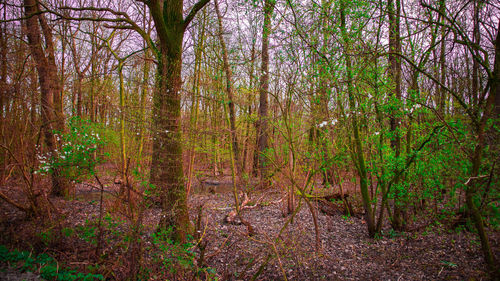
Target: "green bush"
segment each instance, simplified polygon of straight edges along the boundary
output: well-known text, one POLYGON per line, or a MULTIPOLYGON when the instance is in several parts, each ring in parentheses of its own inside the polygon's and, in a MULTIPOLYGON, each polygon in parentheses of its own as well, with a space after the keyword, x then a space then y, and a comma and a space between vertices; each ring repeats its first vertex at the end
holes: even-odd
POLYGON ((54 154, 42 154, 38 155, 40 167, 37 173, 46 174, 52 173, 55 169, 59 169, 63 175, 69 179, 76 181, 80 181, 84 175, 95 175, 95 167, 104 160, 102 156, 107 156, 106 154, 102 155, 97 155, 98 149, 106 144, 100 135, 101 129, 95 124, 87 120, 82 119, 78 117, 72 117, 69 121, 69 128, 68 132, 63 134, 56 132, 55 137, 62 142, 60 151, 56 150, 54 154))

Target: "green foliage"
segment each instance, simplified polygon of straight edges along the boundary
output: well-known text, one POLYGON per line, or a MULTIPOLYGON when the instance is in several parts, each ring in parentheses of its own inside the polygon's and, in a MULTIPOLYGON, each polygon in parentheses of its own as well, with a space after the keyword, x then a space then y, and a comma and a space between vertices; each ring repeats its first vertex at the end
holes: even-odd
POLYGON ((36 235, 42 240, 42 242, 47 246, 53 241, 54 237, 54 236, 51 229, 47 229, 47 230, 42 231, 36 235))
POLYGON ((442 264, 448 267, 454 268, 458 267, 458 265, 452 262, 448 261, 441 261, 442 264))
POLYGON ((214 269, 205 267, 201 267, 196 264, 196 257, 194 251, 194 242, 193 237, 188 236, 188 242, 183 244, 176 242, 172 239, 172 229, 171 227, 167 229, 158 231, 151 235, 152 241, 152 246, 146 250, 152 254, 153 262, 158 268, 157 273, 160 274, 165 274, 165 276, 152 276, 155 278, 168 278, 168 276, 180 276, 192 274, 206 280, 217 280, 215 276, 216 273, 214 269))
POLYGON ((66 237, 71 237, 73 235, 74 231, 74 229, 72 228, 64 227, 63 229, 62 227, 61 233, 66 237))
POLYGON ((22 251, 14 250, 10 251, 4 246, 0 244, 0 262, 5 263, 22 271, 29 271, 39 273, 42 278, 48 280, 71 281, 80 280, 84 281, 97 280, 104 280, 103 276, 99 274, 91 274, 79 273, 74 270, 60 268, 56 260, 45 253, 35 256, 33 254, 26 251, 22 251))
MULTIPOLYGON (((119 246, 124 246, 130 239, 129 235, 123 232, 125 221, 118 219, 114 218, 108 213, 106 213, 103 218, 102 225, 103 232, 106 234, 106 243, 116 242, 113 244, 119 246)), ((94 221, 86 220, 84 225, 77 226, 76 231, 76 236, 88 243, 93 245, 97 245, 98 226, 98 222, 94 221)))
POLYGON ((85 224, 80 226, 77 226, 77 234, 80 239, 82 239, 88 243, 92 243, 90 244, 95 245, 97 244, 97 228, 94 224, 96 223, 92 223, 88 220, 86 220, 85 224))
POLYGON ((171 273, 175 273, 178 267, 173 265, 180 265, 184 269, 194 266, 194 254, 190 249, 192 248, 193 244, 190 242, 184 244, 180 244, 171 239, 172 235, 172 228, 168 228, 167 230, 163 230, 156 232, 152 234, 152 242, 157 248, 160 252, 154 257, 156 261, 161 263, 164 268, 169 270, 171 273), (162 257, 159 260, 158 257, 162 257))
MULTIPOLYGON (((135 182, 139 183, 141 187, 140 189, 144 190, 144 198, 145 202, 149 202, 149 204, 152 204, 151 200, 148 200, 148 197, 155 196, 159 196, 158 190, 155 184, 150 183, 148 176, 144 173, 139 171, 139 169, 135 168, 132 172, 133 176, 134 176, 135 182)), ((150 206, 145 206, 148 207, 150 206)))
POLYGON ((79 181, 83 175, 94 175, 96 166, 104 160, 97 153, 98 148, 106 144, 100 136, 99 132, 101 131, 97 125, 87 120, 84 120, 78 117, 72 117, 69 121, 68 132, 63 134, 56 132, 55 136, 62 144, 61 151, 55 151, 55 155, 48 154, 44 155, 38 155, 40 166, 39 172, 43 174, 50 173, 58 168, 64 176, 75 181, 79 181))

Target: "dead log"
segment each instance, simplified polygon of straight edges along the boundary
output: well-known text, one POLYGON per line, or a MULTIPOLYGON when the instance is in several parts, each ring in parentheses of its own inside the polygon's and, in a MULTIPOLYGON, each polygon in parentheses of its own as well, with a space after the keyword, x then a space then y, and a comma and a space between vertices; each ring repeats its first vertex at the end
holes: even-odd
POLYGON ((207 191, 212 194, 215 194, 216 192, 217 187, 222 184, 221 182, 205 179, 204 179, 200 181, 202 191, 204 192, 207 191))
POLYGON ((318 204, 319 209, 325 214, 332 216, 337 215, 349 215, 354 216, 354 211, 350 202, 348 198, 350 194, 345 194, 335 193, 337 194, 328 195, 320 197, 316 197, 318 204))

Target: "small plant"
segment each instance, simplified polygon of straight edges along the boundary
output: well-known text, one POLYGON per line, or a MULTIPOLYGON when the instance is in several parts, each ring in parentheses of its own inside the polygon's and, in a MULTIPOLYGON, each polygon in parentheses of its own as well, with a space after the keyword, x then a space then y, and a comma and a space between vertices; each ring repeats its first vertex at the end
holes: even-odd
POLYGON ((391 239, 393 239, 401 235, 402 234, 398 232, 393 229, 390 229, 387 233, 383 233, 391 239))
POLYGON ((66 237, 71 237, 73 235, 74 231, 74 229, 72 228, 65 227, 61 229, 61 233, 66 237))
POLYGON ((176 242, 171 239, 172 235, 172 228, 158 231, 152 234, 152 247, 147 250, 152 253, 153 263, 159 267, 157 271, 167 275, 161 277, 166 278, 169 276, 184 276, 192 274, 207 280, 215 280, 215 270, 207 267, 201 267, 196 264, 196 258, 193 250, 194 246, 194 238, 188 235, 188 242, 183 244, 176 242))
POLYGON ((0 262, 4 262, 22 271, 27 271, 39 273, 42 278, 48 280, 72 281, 77 280, 104 280, 103 276, 99 274, 91 274, 79 273, 74 270, 64 269, 60 267, 55 259, 44 253, 37 256, 34 256, 31 252, 14 250, 10 251, 4 246, 0 244, 0 262))
POLYGON ((77 228, 77 233, 78 237, 89 243, 93 244, 91 245, 96 245, 97 243, 97 238, 96 236, 97 228, 88 220, 87 219, 85 225, 79 226, 77 228))
POLYGON ((41 241, 45 244, 43 245, 47 246, 53 241, 54 237, 54 236, 51 229, 47 229, 47 230, 42 231, 36 235, 41 239, 41 241))
POLYGON ((452 262, 446 261, 441 261, 441 263, 448 267, 453 268, 459 267, 458 266, 458 265, 452 262))

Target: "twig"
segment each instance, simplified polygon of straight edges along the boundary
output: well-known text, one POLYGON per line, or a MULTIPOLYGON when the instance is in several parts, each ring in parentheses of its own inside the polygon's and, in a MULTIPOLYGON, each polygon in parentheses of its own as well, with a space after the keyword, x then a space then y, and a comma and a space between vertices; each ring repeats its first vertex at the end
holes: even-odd
POLYGON ((100 195, 99 215, 98 226, 98 239, 96 249, 96 257, 99 257, 100 250, 102 242, 102 226, 103 206, 103 198, 104 186, 97 175, 94 175, 95 178, 101 188, 100 195))

